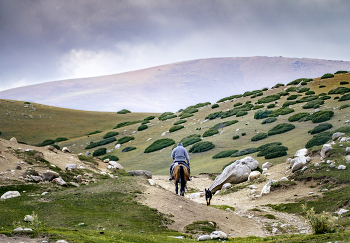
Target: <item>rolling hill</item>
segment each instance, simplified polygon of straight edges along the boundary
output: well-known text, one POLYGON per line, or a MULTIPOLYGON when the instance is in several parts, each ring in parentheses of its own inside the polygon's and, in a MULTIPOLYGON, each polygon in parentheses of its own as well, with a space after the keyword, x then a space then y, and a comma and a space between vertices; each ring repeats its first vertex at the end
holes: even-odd
POLYGON ((17 88, 0 92, 0 99, 23 100, 58 107, 82 110, 97 111, 118 111, 125 108, 134 112, 161 112, 168 111, 175 112, 182 108, 201 102, 206 101, 213 103, 224 97, 242 93, 246 91, 271 87, 277 83, 285 83, 298 78, 308 78, 317 77, 327 72, 333 73, 339 70, 350 70, 350 62, 302 58, 264 57, 252 57, 218 58, 195 60, 164 65, 141 70, 105 76, 79 79, 57 81, 17 88))

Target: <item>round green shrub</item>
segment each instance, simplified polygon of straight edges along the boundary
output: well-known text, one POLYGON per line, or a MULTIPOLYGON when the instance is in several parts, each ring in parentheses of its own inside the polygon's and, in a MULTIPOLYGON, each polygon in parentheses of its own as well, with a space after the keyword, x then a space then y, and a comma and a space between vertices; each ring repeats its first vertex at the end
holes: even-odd
POLYGON ((124 136, 126 137, 121 137, 123 138, 118 139, 117 144, 123 144, 130 141, 136 139, 132 136, 124 136))
POLYGON ((349 84, 349 82, 347 81, 341 81, 340 84, 341 85, 349 84))
POLYGON ((275 107, 276 105, 274 104, 270 104, 266 106, 268 107, 266 108, 270 109, 275 107))
POLYGON ((289 95, 289 92, 285 91, 281 92, 279 92, 278 95, 283 96, 285 96, 289 95))
POLYGON ((194 115, 190 113, 183 113, 180 117, 180 119, 184 119, 190 117, 191 117, 194 115))
POLYGON ((287 97, 287 100, 294 100, 298 98, 298 95, 289 95, 291 96, 287 97))
POLYGON ((113 155, 107 155, 103 157, 102 157, 101 161, 102 159, 102 161, 106 159, 109 159, 111 161, 118 161, 119 159, 117 156, 113 155))
POLYGON ((214 104, 210 107, 213 109, 218 108, 220 106, 218 104, 214 104))
POLYGON ((111 137, 94 143, 91 143, 84 148, 87 149, 88 149, 104 145, 111 143, 117 140, 116 139, 115 137, 111 137))
POLYGON ((274 95, 271 95, 264 97, 260 99, 259 99, 257 103, 260 104, 265 103, 269 103, 276 100, 280 99, 280 95, 276 95, 278 94, 274 95))
POLYGON ((187 121, 182 119, 177 121, 173 124, 175 125, 178 125, 186 122, 187 121))
POLYGON ((350 94, 346 94, 346 95, 341 96, 338 101, 342 101, 349 100, 350 98, 350 94))
POLYGON ((333 100, 339 99, 341 97, 337 96, 333 98, 335 99, 333 100))
POLYGON ((261 124, 266 124, 271 123, 276 121, 278 119, 275 117, 270 117, 266 119, 261 122, 261 124))
POLYGON ((265 159, 270 159, 286 156, 287 154, 287 152, 285 151, 277 151, 279 152, 274 152, 270 153, 265 156, 265 159))
POLYGON ((263 110, 265 111, 260 110, 258 111, 256 111, 254 115, 254 119, 261 119, 266 118, 270 115, 272 111, 270 110, 263 110))
POLYGON ((323 88, 327 86, 325 85, 319 85, 319 88, 323 88))
POLYGON ((277 83, 276 85, 271 88, 277 88, 283 86, 285 85, 281 83, 277 83))
POLYGON ((201 135, 197 134, 194 134, 190 135, 182 139, 181 138, 181 143, 182 143, 184 147, 186 147, 202 140, 201 137, 201 135))
POLYGON ((297 103, 296 101, 285 101, 287 102, 283 103, 282 107, 287 107, 291 105, 293 105, 297 103))
POLYGON ((253 153, 257 152, 257 149, 255 148, 246 148, 248 149, 244 149, 235 153, 230 156, 232 157, 237 157, 253 153))
POLYGON ((280 108, 276 110, 272 111, 272 113, 268 116, 271 117, 276 117, 282 115, 284 115, 294 112, 294 109, 293 108, 283 107, 281 108, 280 108))
POLYGON ((287 92, 294 92, 299 88, 297 87, 290 87, 285 90, 287 92))
POLYGON ((170 112, 165 112, 159 116, 158 119, 161 121, 166 121, 164 120, 170 119, 176 117, 177 117, 174 113, 170 112))
POLYGON ((119 114, 125 114, 130 113, 132 112, 126 109, 123 109, 123 110, 116 112, 119 114))
POLYGON ((239 111, 236 115, 236 117, 240 117, 245 115, 249 113, 246 111, 239 111))
POLYGON ((145 124, 141 125, 136 129, 139 131, 141 131, 146 129, 149 127, 145 124))
POLYGON ((254 110, 259 109, 264 107, 264 105, 257 105, 253 107, 252 110, 254 110))
POLYGON ((212 127, 215 129, 219 129, 229 126, 233 124, 238 123, 238 120, 231 120, 233 121, 228 121, 217 124, 214 126, 212 127))
POLYGON ((337 87, 329 91, 328 94, 344 94, 350 92, 350 88, 346 87, 344 87, 340 86, 342 87, 337 87))
MULTIPOLYGON (((288 150, 288 147, 287 147, 280 145, 272 145, 268 146, 264 147, 266 148, 261 149, 257 155, 258 157, 267 156, 269 154, 278 152, 282 152, 282 151, 284 152, 288 150)), ((287 155, 285 154, 281 156, 287 155)))
POLYGON ((204 131, 203 138, 206 137, 212 136, 219 133, 219 131, 218 130, 214 128, 210 128, 210 129, 205 132, 204 131))
POLYGON ((314 146, 317 146, 322 145, 326 143, 330 140, 331 140, 332 136, 333 133, 328 131, 324 131, 324 132, 319 133, 313 136, 313 138, 308 141, 305 146, 305 148, 310 148, 314 146))
POLYGON ((164 148, 172 145, 176 143, 175 142, 173 139, 165 138, 164 139, 160 139, 155 141, 149 146, 145 149, 144 153, 148 153, 160 150, 164 148))
POLYGON ((304 112, 300 112, 300 113, 295 114, 289 117, 288 120, 288 121, 292 122, 297 121, 304 117, 309 116, 309 113, 304 112))
POLYGON ((331 99, 331 96, 326 95, 324 96, 320 96, 319 99, 324 100, 331 99))
POLYGON ((328 123, 323 123, 313 128, 312 130, 308 131, 308 133, 313 134, 319 133, 327 130, 332 128, 333 126, 332 124, 328 123))
POLYGON ((324 74, 321 78, 321 79, 325 79, 334 77, 334 75, 330 73, 328 73, 324 74))
POLYGON ((304 94, 307 95, 311 95, 316 93, 313 91, 308 91, 304 94))
POLYGON ((269 89, 267 88, 263 88, 262 91, 267 91, 269 89))
POLYGON ((119 132, 113 131, 109 131, 111 132, 107 132, 103 137, 103 139, 105 139, 115 136, 119 134, 119 132))
POLYGON ((147 117, 143 120, 148 120, 146 121, 152 120, 156 117, 154 116, 149 116, 147 117))
POLYGON ((269 136, 265 133, 260 133, 256 135, 251 138, 251 141, 256 141, 264 139, 268 137, 269 136))
POLYGON ((136 149, 136 147, 130 146, 126 147, 121 151, 124 152, 128 152, 136 149))
POLYGON ((68 139, 64 137, 59 137, 55 139, 55 142, 58 142, 67 141, 68 139))
POLYGON ((332 111, 319 111, 315 113, 312 116, 312 122, 315 123, 320 123, 331 119, 331 118, 334 114, 334 112, 332 111))
POLYGON ((295 128, 295 125, 288 123, 281 123, 274 127, 270 130, 269 129, 268 134, 269 136, 283 133, 287 132, 295 128))
POLYGON ((317 96, 326 96, 328 94, 324 93, 321 93, 317 96))
POLYGON ((269 143, 259 146, 257 149, 257 151, 261 151, 266 150, 268 147, 273 146, 282 145, 282 143, 280 142, 271 142, 273 143, 269 143))
POLYGON ((303 93, 306 92, 310 90, 310 88, 306 87, 302 87, 304 88, 300 88, 296 91, 299 93, 303 93))
POLYGON ((2 134, 1 130, 0 132, 0 136, 2 134))
POLYGON ((348 73, 348 71, 340 70, 336 72, 333 74, 337 74, 348 73))
POLYGON ((233 140, 235 140, 239 138, 239 135, 235 135, 234 137, 233 135, 233 140))
POLYGON ((224 150, 226 151, 222 151, 216 154, 212 157, 213 159, 224 158, 229 157, 234 153, 238 152, 238 150, 224 150))
POLYGON ((237 103, 235 103, 234 106, 235 107, 243 105, 243 103, 239 102, 237 103))
POLYGON ((190 148, 189 152, 192 153, 198 153, 207 151, 214 148, 215 146, 212 142, 206 141, 201 141, 203 142, 199 142, 195 144, 190 148))
POLYGON ((95 134, 102 133, 102 131, 97 130, 92 132, 91 132, 87 134, 88 136, 91 135, 95 134))
POLYGON ((348 104, 346 104, 341 106, 340 105, 339 110, 340 110, 344 109, 348 107, 350 107, 350 105, 348 104))
POLYGON ((241 136, 245 136, 247 134, 245 133, 241 133, 241 136))
POLYGON ((95 150, 92 155, 93 156, 95 157, 100 156, 106 154, 107 149, 105 148, 100 148, 96 150, 95 150))
POLYGON ((317 108, 321 105, 324 104, 324 100, 318 99, 314 100, 308 102, 304 105, 301 107, 304 109, 308 109, 312 108, 316 109, 317 108))
POLYGON ((43 146, 51 145, 55 143, 55 140, 50 139, 46 139, 48 140, 45 140, 41 143, 38 145, 42 147, 43 146))

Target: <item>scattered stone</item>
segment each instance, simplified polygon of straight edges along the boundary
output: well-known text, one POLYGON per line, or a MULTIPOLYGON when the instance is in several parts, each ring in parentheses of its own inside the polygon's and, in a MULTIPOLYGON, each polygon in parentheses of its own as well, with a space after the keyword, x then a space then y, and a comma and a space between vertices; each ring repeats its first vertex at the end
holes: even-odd
POLYGON ((67 147, 63 147, 62 150, 62 152, 67 153, 71 153, 71 152, 67 147))
POLYGON ((310 192, 307 194, 311 195, 315 192, 310 192))
POLYGON ((306 156, 307 152, 308 154, 308 149, 304 148, 299 150, 295 153, 294 157, 305 156, 306 156))
POLYGON ((310 162, 311 160, 312 159, 308 156, 304 157, 306 158, 306 162, 310 162))
POLYGON ((44 179, 40 176, 38 176, 30 175, 30 176, 35 182, 39 182, 43 180, 44 179))
POLYGON ((15 197, 20 196, 20 193, 17 191, 9 191, 5 193, 1 196, 0 200, 1 199, 4 199, 2 200, 15 197))
POLYGON ((284 177, 283 177, 279 180, 282 181, 289 181, 288 178, 284 177))
POLYGON ((44 192, 40 195, 45 195, 49 193, 50 192, 44 192))
POLYGON ((78 175, 77 177, 76 175, 76 179, 78 183, 82 183, 82 175, 78 175))
POLYGON ((119 162, 113 161, 109 161, 109 164, 108 169, 115 169, 124 170, 123 166, 118 163, 119 162))
POLYGON ((152 179, 152 173, 150 171, 142 170, 135 170, 133 171, 128 171, 128 173, 134 176, 138 176, 143 177, 147 179, 152 179))
POLYGON ((350 147, 347 147, 345 151, 348 153, 350 152, 350 147))
POLYGON ((342 139, 341 137, 340 143, 347 142, 350 140, 350 137, 343 137, 342 139))
POLYGON ((16 165, 16 169, 15 167, 16 170, 21 170, 22 169, 20 165, 16 165))
POLYGON ((211 236, 209 235, 202 235, 200 236, 199 236, 197 240, 200 241, 211 240, 211 236))
POLYGON ((274 227, 272 230, 272 233, 275 234, 276 234, 276 233, 278 230, 279 229, 274 227))
POLYGON ((45 147, 47 150, 55 152, 53 151, 55 151, 55 147, 51 145, 49 145, 45 147))
POLYGON ((273 163, 267 162, 263 164, 262 167, 263 171, 265 169, 268 169, 272 167, 274 165, 272 164, 273 163))
POLYGON ((54 179, 59 177, 59 174, 53 171, 45 171, 47 172, 43 172, 42 177, 44 181, 52 181, 54 179))
POLYGON ((73 182, 68 182, 72 185, 77 187, 81 186, 77 183, 73 182))
POLYGON ((34 221, 34 217, 30 215, 25 215, 24 220, 26 222, 33 222, 34 221))
POLYGON ((63 186, 67 186, 67 183, 60 177, 54 179, 51 181, 59 185, 63 186))
POLYGON ((232 187, 232 184, 230 183, 225 183, 222 187, 223 189, 227 189, 232 187))
POLYGON ((332 162, 329 167, 332 168, 336 167, 335 166, 332 162))
POLYGON ((14 137, 13 136, 10 140, 11 143, 17 144, 18 143, 16 138, 14 137))
POLYGON ((224 240, 228 239, 227 234, 222 231, 213 231, 210 235, 211 239, 224 239, 224 240))
POLYGON ((88 150, 85 154, 85 156, 91 155, 90 154, 90 152, 88 150))
POLYGON ((293 159, 292 158, 291 164, 292 162, 292 172, 294 172, 302 168, 306 165, 307 161, 306 163, 306 157, 304 156, 299 156, 297 157, 293 159))
POLYGON ((108 159, 104 159, 103 162, 105 163, 109 163, 110 160, 107 158, 108 159))
POLYGON ((260 196, 262 196, 270 193, 271 183, 272 185, 272 180, 268 180, 270 181, 265 185, 264 186, 261 192, 260 196))
POLYGON ((121 146, 121 144, 117 144, 115 147, 115 149, 119 149, 121 146))
POLYGON ((253 181, 255 179, 259 178, 261 174, 259 171, 253 171, 249 174, 248 181, 253 181))
POLYGON ((152 186, 156 185, 154 184, 156 183, 152 180, 154 179, 148 179, 149 184, 152 186))
POLYGON ((305 166, 301 169, 302 173, 304 171, 309 167, 305 166))
POLYGON ((21 227, 19 227, 13 230, 16 232, 24 231, 23 230, 23 228, 21 227))
POLYGON ((350 155, 347 155, 345 158, 347 164, 350 164, 350 155))
POLYGON ((338 213, 336 214, 341 215, 346 213, 350 210, 343 209, 339 209, 339 211, 335 213, 338 213))
POLYGON ((256 189, 258 188, 254 185, 250 185, 249 188, 252 189, 256 189))
POLYGON ((340 165, 336 168, 339 170, 345 170, 346 168, 346 166, 344 165, 340 165))
POLYGON ((327 155, 327 152, 331 150, 332 149, 333 149, 331 145, 329 144, 324 144, 321 150, 320 154, 322 158, 326 158, 327 157, 326 153, 327 155))
POLYGON ((56 243, 69 243, 65 240, 57 240, 56 243))
POLYGON ((315 163, 314 165, 315 167, 319 167, 320 166, 319 163, 315 163))
POLYGON ((77 164, 68 164, 65 166, 65 170, 73 170, 77 169, 77 164))
POLYGON ((345 133, 337 132, 332 135, 332 140, 335 140, 344 135, 345 135, 345 133))

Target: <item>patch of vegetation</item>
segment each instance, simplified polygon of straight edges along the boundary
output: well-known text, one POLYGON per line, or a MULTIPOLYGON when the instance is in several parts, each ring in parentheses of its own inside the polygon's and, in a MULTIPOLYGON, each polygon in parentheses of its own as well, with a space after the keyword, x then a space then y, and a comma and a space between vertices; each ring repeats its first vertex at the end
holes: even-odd
POLYGON ((93 152, 92 156, 96 157, 106 154, 107 149, 105 148, 99 148, 93 152))
POLYGON ((340 105, 339 110, 340 110, 344 109, 348 107, 350 107, 350 105, 349 104, 345 104, 341 106, 340 105))
POLYGON ((287 100, 293 100, 297 99, 299 95, 295 94, 296 95, 290 95, 288 98, 287 96, 287 100))
POLYGON ((338 71, 333 74, 338 74, 347 73, 349 71, 340 70, 338 71))
POLYGON ((239 135, 234 135, 233 138, 233 140, 239 139, 239 135))
POLYGON ((285 152, 289 149, 287 147, 280 145, 272 145, 268 146, 264 146, 257 155, 259 157, 265 156, 265 159, 270 159, 280 157, 287 155, 287 152, 285 152))
POLYGON ((205 119, 211 119, 209 120, 215 119, 221 117, 222 119, 235 115, 240 112, 243 111, 250 111, 253 106, 252 104, 248 103, 247 103, 243 105, 227 111, 221 111, 209 114, 205 119))
POLYGON ((186 120, 181 119, 177 121, 173 124, 176 125, 177 125, 187 122, 186 120))
POLYGON ((237 157, 253 153, 257 152, 257 148, 246 148, 248 149, 244 149, 235 153, 230 156, 232 157, 237 157))
POLYGON ((136 147, 130 146, 126 147, 121 151, 124 152, 128 152, 136 149, 136 147))
POLYGON ((232 125, 239 122, 237 121, 239 120, 234 120, 230 121, 227 121, 217 124, 212 128, 216 129, 219 129, 232 125))
POLYGON ((93 142, 86 146, 85 149, 96 148, 94 147, 102 146, 107 144, 112 143, 117 140, 116 139, 115 137, 111 137, 97 142, 93 142))
POLYGON ((93 157, 90 156, 78 155, 79 160, 88 162, 93 163, 95 163, 96 162, 93 157))
POLYGON ((91 135, 101 133, 103 132, 99 130, 94 131, 92 132, 87 134, 88 136, 91 135))
POLYGON ((148 153, 152 152, 157 151, 170 146, 176 143, 175 142, 173 139, 165 138, 164 139, 160 139, 155 141, 149 146, 145 149, 144 153, 148 153))
POLYGON ((297 87, 290 87, 285 90, 288 92, 294 92, 299 88, 297 87))
POLYGON ((239 151, 237 150, 224 150, 226 151, 222 151, 216 154, 212 157, 213 159, 224 158, 229 157, 233 154, 239 151))
POLYGON ((331 96, 326 95, 324 96, 320 96, 319 98, 320 100, 324 100, 331 99, 331 96))
POLYGON ((144 119, 145 120, 149 121, 154 119, 156 117, 154 116, 149 116, 144 119))
POLYGON ((119 114, 125 114, 130 113, 132 112, 126 109, 123 109, 117 112, 119 114))
POLYGON ((294 109, 286 107, 283 107, 276 110, 273 110, 269 116, 270 117, 276 117, 282 115, 284 115, 294 112, 294 109))
POLYGON ((186 147, 202 140, 201 137, 201 135, 197 134, 192 134, 194 135, 190 135, 182 139, 181 140, 180 142, 182 143, 184 147, 186 147))
POLYGON ((300 113, 295 114, 289 117, 288 120, 289 121, 291 122, 298 121, 304 117, 309 116, 309 113, 304 112, 300 112, 300 113))
POLYGON ((279 124, 274 127, 268 131, 268 134, 269 136, 283 133, 287 132, 294 129, 295 127, 295 125, 288 123, 283 123, 279 124))
POLYGON ((130 141, 136 139, 132 136, 126 136, 124 137, 123 137, 119 139, 118 140, 116 144, 123 144, 130 141))
POLYGON ((257 105, 253 107, 252 110, 255 110, 260 109, 264 107, 264 105, 257 105))
POLYGON ((218 209, 227 211, 229 209, 231 211, 235 211, 235 208, 231 206, 225 205, 209 205, 212 207, 218 209))
POLYGON ((240 98, 244 95, 240 94, 238 95, 234 95, 220 99, 220 100, 216 102, 218 103, 223 102, 228 100, 237 99, 235 98, 240 98))
POLYGON ((314 108, 315 109, 319 107, 323 104, 324 104, 324 100, 319 99, 315 99, 317 100, 310 101, 303 105, 302 107, 303 109, 307 109, 314 108))
POLYGON ((266 119, 261 122, 261 124, 266 124, 271 123, 276 121, 278 119, 275 117, 270 117, 266 119))
POLYGON ((218 130, 214 128, 210 128, 210 129, 204 132, 203 137, 203 138, 206 137, 212 136, 219 133, 219 131, 218 130))
POLYGON ((180 114, 182 115, 178 117, 181 119, 184 119, 190 117, 192 117, 194 115, 190 113, 182 113, 184 114, 180 114))
POLYGON ((245 115, 249 113, 246 111, 239 111, 238 113, 237 111, 236 117, 240 117, 245 115))
POLYGON ((313 81, 313 79, 307 78, 301 78, 297 79, 288 83, 287 85, 297 85, 302 82, 308 82, 313 81))
POLYGON ((259 99, 257 103, 260 104, 265 103, 269 103, 276 100, 280 99, 280 95, 276 95, 278 94, 274 95, 271 95, 264 97, 260 99, 259 99))
POLYGON ((341 85, 349 84, 349 82, 347 81, 341 81, 340 84, 341 85))
POLYGON ((197 143, 196 143, 190 148, 189 152, 192 153, 198 153, 207 151, 212 149, 216 146, 211 142, 207 141, 202 141, 197 143))
POLYGON ((55 142, 59 142, 66 141, 69 139, 64 137, 63 137, 59 137, 55 139, 55 142))
POLYGON ((163 121, 177 117, 174 113, 170 112, 166 112, 162 114, 157 118, 161 121, 163 121))
POLYGON ((281 106, 283 107, 287 107, 291 105, 293 105, 297 103, 296 101, 287 101, 281 106))
POLYGON ((332 111, 319 111, 315 113, 312 116, 312 122, 315 123, 320 123, 331 119, 331 118, 334 114, 334 112, 332 111))
POLYGON ((210 107, 213 109, 218 108, 220 106, 218 104, 214 104, 210 107))
POLYGON ((113 131, 109 131, 111 132, 107 132, 103 137, 103 139, 105 139, 115 136, 119 134, 119 132, 113 131))
POLYGON ((341 87, 337 87, 329 91, 328 94, 344 94, 350 92, 350 88, 346 87, 339 86, 341 87))
POLYGON ((276 219, 276 217, 272 214, 264 214, 266 215, 262 215, 269 219, 276 219))
POLYGON ((322 77, 321 75, 321 79, 325 79, 334 77, 334 75, 330 73, 328 73, 324 74, 322 77))
POLYGON ((320 133, 319 133, 313 136, 313 138, 308 141, 305 146, 305 148, 310 148, 314 146, 317 146, 322 145, 326 143, 330 140, 331 140, 332 136, 333 133, 329 131, 325 131, 320 133))
POLYGON ((131 125, 143 122, 140 120, 136 121, 131 121, 119 123, 118 125, 113 128, 114 129, 115 129, 131 125))
POLYGON ((282 96, 286 96, 289 95, 289 92, 285 91, 281 91, 283 92, 279 92, 278 95, 282 96))
POLYGON ((180 125, 176 125, 172 127, 169 129, 170 134, 171 132, 175 132, 176 131, 184 128, 184 126, 180 125))
POLYGON ((276 85, 271 88, 276 88, 284 86, 285 85, 281 83, 277 83, 276 85))
POLYGON ((41 147, 54 144, 55 142, 55 140, 50 139, 46 139, 48 140, 45 140, 38 145, 41 147))
POLYGON ((298 93, 302 93, 306 92, 310 90, 310 88, 306 87, 301 87, 303 88, 299 88, 297 91, 298 93))
POLYGON ((327 86, 325 85, 319 85, 319 88, 323 88, 327 86))
MULTIPOLYGON (((239 103, 235 103, 234 106, 235 107, 243 105, 243 103, 241 102, 237 102, 239 103)), ((243 96, 244 96, 244 95, 243 94, 243 96)))
POLYGON ((310 95, 308 96, 302 97, 301 99, 297 100, 297 103, 301 103, 308 102, 319 98, 318 97, 317 95, 310 95))
POLYGON ((308 91, 304 94, 307 95, 312 95, 316 93, 313 91, 308 91))
POLYGON ((256 111, 254 114, 254 119, 261 119, 266 118, 273 112, 270 110, 263 110, 265 111, 259 110, 261 111, 256 111))
POLYGON ((333 126, 332 124, 328 123, 323 123, 313 128, 312 130, 308 131, 308 133, 312 134, 316 134, 327 130, 332 128, 333 126))
POLYGON ((247 134, 245 133, 241 133, 241 136, 245 136, 247 134))
POLYGON ((210 234, 214 231, 216 230, 216 226, 217 224, 213 221, 196 221, 186 226, 185 227, 185 231, 186 233, 197 234, 210 234))
POLYGON ((346 95, 341 96, 338 101, 343 101, 350 100, 350 94, 346 94, 346 95))
POLYGON ((251 141, 258 141, 264 139, 268 137, 267 133, 260 133, 256 135, 251 138, 251 141))
POLYGON ((257 151, 261 151, 266 150, 268 147, 273 146, 282 145, 282 143, 280 142, 271 142, 273 143, 269 143, 259 146, 257 149, 257 151))
POLYGON ((140 125, 137 129, 138 131, 142 131, 148 128, 149 127, 145 124, 140 125))
POLYGON ((111 161, 118 161, 119 159, 117 156, 113 155, 107 155, 103 157, 102 156, 102 161, 106 159, 109 159, 111 161))
POLYGON ((266 108, 270 109, 275 107, 276 105, 274 104, 270 104, 266 106, 268 107, 266 108))

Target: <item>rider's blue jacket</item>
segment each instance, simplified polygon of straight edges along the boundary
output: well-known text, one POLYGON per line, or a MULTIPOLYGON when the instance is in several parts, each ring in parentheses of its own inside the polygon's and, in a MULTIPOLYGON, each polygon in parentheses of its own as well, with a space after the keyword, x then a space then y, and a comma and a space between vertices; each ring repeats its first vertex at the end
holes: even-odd
POLYGON ((171 156, 174 161, 184 161, 185 163, 185 159, 186 157, 187 163, 190 163, 190 161, 187 151, 183 146, 182 143, 179 143, 176 148, 173 149, 172 154, 171 156))

